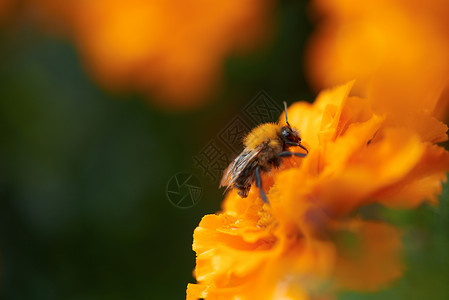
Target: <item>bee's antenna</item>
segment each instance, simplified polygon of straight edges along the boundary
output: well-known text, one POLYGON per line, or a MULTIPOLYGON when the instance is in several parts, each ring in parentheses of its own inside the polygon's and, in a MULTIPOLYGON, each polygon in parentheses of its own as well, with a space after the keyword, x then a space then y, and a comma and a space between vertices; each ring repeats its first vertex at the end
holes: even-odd
POLYGON ((290 125, 288 121, 287 114, 287 105, 286 101, 283 101, 285 111, 286 123, 290 128, 290 125))

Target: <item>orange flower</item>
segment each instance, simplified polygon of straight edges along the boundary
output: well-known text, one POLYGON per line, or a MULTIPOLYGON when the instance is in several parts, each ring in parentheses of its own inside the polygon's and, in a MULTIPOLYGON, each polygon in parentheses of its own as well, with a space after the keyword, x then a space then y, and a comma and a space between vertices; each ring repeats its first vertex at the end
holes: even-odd
MULTIPOLYGON (((301 131, 303 142, 309 150, 307 158, 291 158, 282 168, 267 175, 273 179, 267 188, 270 204, 265 204, 260 200, 257 188, 252 188, 247 198, 241 199, 234 190, 229 193, 219 214, 205 216, 195 231, 193 247, 197 254, 196 278, 199 284, 189 284, 186 299, 332 299, 337 291, 347 289, 365 291, 376 291, 400 277, 403 269, 400 259, 401 246, 400 231, 380 221, 365 221, 354 215, 359 208, 376 202, 391 207, 413 208, 426 201, 434 205, 449 166, 449 152, 433 144, 433 140, 443 140, 447 136, 439 125, 427 129, 435 132, 428 137, 397 121, 393 126, 386 116, 374 112, 372 101, 348 96, 352 83, 320 93, 314 104, 298 101, 288 109, 289 122, 301 131)), ((420 123, 432 124, 430 116, 421 118, 420 123)))
POLYGON ((357 78, 356 90, 358 94, 375 100, 377 109, 387 112, 395 111, 405 113, 419 109, 442 118, 443 110, 435 110, 438 100, 443 103, 438 105, 445 107, 449 104, 449 94, 439 99, 443 87, 448 84, 449 72, 449 2, 445 0, 416 1, 390 0, 367 1, 345 0, 313 0, 313 8, 324 18, 311 38, 306 57, 307 71, 312 84, 317 88, 324 88, 357 78))
POLYGON ((151 99, 157 101, 161 106, 177 108, 189 108, 201 105, 219 84, 221 77, 223 61, 231 53, 250 48, 267 36, 268 15, 272 0, 217 0, 213 1, 195 0, 182 1, 168 0, 131 0, 127 1, 113 0, 78 0, 69 2, 56 0, 28 0, 29 6, 34 8, 35 14, 44 15, 39 19, 48 26, 48 20, 65 20, 65 24, 80 50, 83 58, 94 77, 107 89, 116 91, 129 90, 149 94, 151 99))
POLYGON ((0 24, 2 24, 10 13, 13 7, 13 0, 0 0, 0 24))

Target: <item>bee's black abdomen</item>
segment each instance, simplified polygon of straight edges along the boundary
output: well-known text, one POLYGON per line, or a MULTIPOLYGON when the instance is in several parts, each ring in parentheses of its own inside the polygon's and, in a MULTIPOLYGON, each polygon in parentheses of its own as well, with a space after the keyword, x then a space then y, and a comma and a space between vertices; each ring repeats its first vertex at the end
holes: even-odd
POLYGON ((243 170, 237 178, 233 186, 236 188, 238 193, 240 197, 245 198, 248 196, 248 193, 252 184, 254 180, 254 173, 256 166, 257 168, 257 163, 258 162, 254 161, 243 170))
POLYGON ((281 161, 282 162, 280 158, 276 156, 277 157, 275 157, 272 159, 270 161, 271 166, 277 168, 281 165, 281 161))
POLYGON ((275 168, 279 167, 282 161, 279 157, 270 157, 269 159, 265 159, 265 161, 257 160, 253 162, 249 165, 240 173, 235 182, 233 186, 237 191, 240 197, 245 198, 247 197, 250 189, 255 180, 255 170, 258 166, 262 172, 269 172, 274 166, 275 168))

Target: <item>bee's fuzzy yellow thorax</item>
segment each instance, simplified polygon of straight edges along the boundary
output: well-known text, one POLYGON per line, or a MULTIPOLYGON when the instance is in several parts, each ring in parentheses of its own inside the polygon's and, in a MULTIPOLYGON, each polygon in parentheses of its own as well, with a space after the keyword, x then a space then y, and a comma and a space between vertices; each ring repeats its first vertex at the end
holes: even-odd
POLYGON ((267 123, 259 125, 255 128, 245 137, 244 141, 244 145, 249 148, 253 149, 260 145, 264 143, 271 142, 276 142, 279 140, 279 136, 281 128, 280 124, 272 123, 267 123))

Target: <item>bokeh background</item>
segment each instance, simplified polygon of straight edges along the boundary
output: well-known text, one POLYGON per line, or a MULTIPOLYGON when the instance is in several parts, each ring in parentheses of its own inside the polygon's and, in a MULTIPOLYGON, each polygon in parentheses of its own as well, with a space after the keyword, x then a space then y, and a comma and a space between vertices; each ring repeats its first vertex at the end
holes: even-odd
MULTIPOLYGON (((308 1, 283 0, 271 5, 263 17, 269 24, 257 46, 245 51, 229 51, 222 55, 219 84, 214 91, 201 95, 201 104, 190 107, 165 105, 160 94, 144 92, 139 88, 115 90, 97 78, 75 39, 56 20, 36 8, 41 1, 5 1, 0 36, 0 255, 0 299, 184 299, 187 282, 195 282, 192 273, 196 258, 191 248, 193 231, 203 215, 218 211, 223 197, 221 190, 195 167, 193 159, 210 140, 262 90, 280 103, 284 101, 313 100, 317 92, 311 90, 305 76, 303 63, 305 46, 314 28, 308 16, 308 1), (196 174, 203 188, 201 200, 190 209, 180 209, 169 203, 166 194, 166 183, 180 170, 196 174)), ((404 233, 406 270, 404 277, 393 286, 374 294, 344 293, 340 299, 449 299, 449 197, 447 187, 442 194, 440 208, 426 206, 414 211, 393 211, 369 208, 385 219, 401 227, 404 233)))

